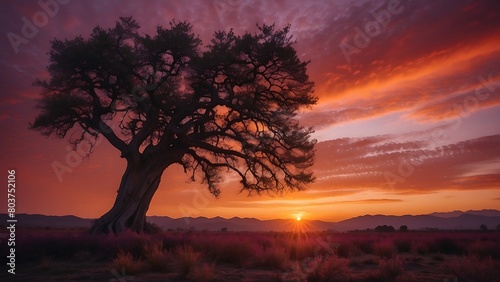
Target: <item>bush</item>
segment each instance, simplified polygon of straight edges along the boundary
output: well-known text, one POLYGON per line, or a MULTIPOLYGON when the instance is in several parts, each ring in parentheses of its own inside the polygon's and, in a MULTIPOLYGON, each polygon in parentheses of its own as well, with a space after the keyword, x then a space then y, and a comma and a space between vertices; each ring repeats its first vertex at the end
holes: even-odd
POLYGON ((309 263, 308 268, 309 269, 307 279, 308 282, 346 281, 348 281, 351 279, 351 275, 350 270, 348 266, 348 260, 334 256, 330 256, 328 257, 317 257, 309 263))
POLYGON ((233 264, 240 266, 248 266, 261 261, 262 253, 262 248, 257 243, 250 240, 244 240, 244 238, 234 237, 230 237, 226 238, 222 237, 223 238, 214 238, 208 241, 203 242, 202 246, 199 246, 204 250, 213 258, 221 262, 233 264))
POLYGON ((167 272, 170 270, 170 264, 173 260, 172 255, 168 252, 163 249, 163 243, 161 242, 154 243, 145 245, 145 259, 149 264, 152 270, 156 271, 167 272))
POLYGON ((436 239, 434 243, 435 243, 434 247, 437 248, 436 251, 440 253, 447 254, 463 254, 463 250, 462 248, 455 239, 449 238, 440 238, 436 239))
POLYGON ((349 258, 349 257, 354 250, 355 248, 346 243, 343 243, 338 246, 336 250, 338 256, 344 258, 349 258))
POLYGON ((154 223, 151 223, 146 221, 144 225, 144 232, 148 234, 161 234, 163 231, 163 229, 158 225, 154 223))
POLYGON ((484 241, 475 241, 469 245, 468 252, 471 255, 476 255, 482 258, 485 258, 490 257, 494 259, 496 259, 500 258, 500 242, 484 241))
POLYGON ((379 261, 379 269, 374 273, 372 278, 378 281, 390 282, 395 280, 404 273, 403 264, 402 260, 398 256, 390 259, 383 259, 379 261))
POLYGON ((407 239, 403 239, 399 238, 401 239, 396 239, 394 242, 394 244, 396 248, 399 253, 407 253, 411 252, 412 248, 412 244, 411 240, 407 239))
POLYGON ((481 259, 476 256, 465 257, 455 258, 448 261, 443 264, 443 266, 448 272, 452 274, 459 279, 463 279, 466 281, 484 282, 497 281, 498 277, 500 277, 500 269, 496 266, 494 262, 491 258, 481 259))
POLYGON ((263 266, 269 267, 275 269, 284 269, 285 265, 288 260, 289 255, 283 247, 269 247, 264 253, 263 266))
POLYGON ((192 247, 190 246, 182 246, 175 249, 175 255, 177 259, 181 273, 184 277, 188 275, 193 268, 197 265, 200 259, 202 253, 194 251, 192 247))
POLYGON ((144 267, 143 263, 134 259, 132 255, 128 252, 120 251, 117 255, 117 257, 112 261, 113 268, 119 271, 124 270, 124 272, 130 274, 134 274, 142 271, 144 267))
POLYGON ((396 253, 397 252, 396 248, 392 242, 387 240, 385 241, 378 242, 373 246, 373 250, 374 254, 380 256, 380 257, 389 259, 393 257, 396 253))
POLYGON ((381 225, 383 226, 377 226, 375 229, 376 232, 394 232, 395 230, 395 228, 394 227, 389 225, 390 226, 386 225, 381 225))
POLYGON ((188 276, 189 281, 198 282, 208 282, 215 281, 215 275, 213 270, 214 266, 215 265, 209 265, 205 262, 201 267, 195 268, 192 269, 188 276))
POLYGON ((417 242, 413 242, 412 247, 412 253, 418 254, 420 255, 424 255, 428 253, 429 253, 429 249, 428 245, 424 242, 416 241, 417 242))
POLYGON ((358 249, 367 254, 373 254, 373 240, 369 239, 360 240, 358 239, 352 242, 354 243, 354 244, 358 249))
POLYGON ((290 254, 290 259, 299 261, 316 256, 315 251, 317 251, 318 245, 317 240, 323 240, 323 238, 315 238, 311 237, 307 239, 299 242, 292 240, 285 240, 284 243, 286 247, 290 254))

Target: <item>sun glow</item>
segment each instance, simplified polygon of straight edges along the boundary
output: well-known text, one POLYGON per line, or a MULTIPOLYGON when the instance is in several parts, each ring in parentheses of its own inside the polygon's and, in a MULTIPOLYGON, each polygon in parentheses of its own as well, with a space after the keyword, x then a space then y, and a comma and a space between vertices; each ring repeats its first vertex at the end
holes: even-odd
POLYGON ((301 220, 301 216, 297 216, 296 220, 299 221, 301 220))

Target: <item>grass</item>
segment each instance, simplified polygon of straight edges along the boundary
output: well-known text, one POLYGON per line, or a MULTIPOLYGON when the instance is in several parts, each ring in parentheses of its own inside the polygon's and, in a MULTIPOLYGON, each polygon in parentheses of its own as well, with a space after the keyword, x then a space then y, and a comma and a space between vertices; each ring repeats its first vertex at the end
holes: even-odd
POLYGON ((167 251, 163 248, 163 242, 159 241, 160 242, 155 242, 145 245, 145 258, 147 262, 150 266, 150 269, 154 271, 164 272, 168 272, 172 270, 172 266, 174 258, 171 252, 167 251))
POLYGON ((216 276, 214 272, 215 265, 210 265, 206 263, 203 263, 200 267, 192 269, 189 274, 187 278, 191 281, 196 282, 209 282, 216 281, 216 276))
MULTIPOLYGON (((500 232, 409 232, 379 233, 362 232, 348 233, 305 233, 298 235, 288 232, 270 232, 266 233, 248 232, 165 232, 154 234, 125 233, 119 236, 93 236, 84 232, 56 230, 40 232, 36 230, 22 230, 16 239, 16 252, 19 264, 31 266, 41 275, 42 280, 57 280, 53 277, 70 277, 77 282, 79 277, 90 280, 94 277, 109 281, 116 272, 139 277, 135 280, 220 281, 236 281, 254 277, 258 280, 275 281, 305 280, 312 281, 440 281, 458 279, 462 281, 496 281, 500 275, 496 269, 500 269, 500 232), (86 264, 85 269, 81 268, 80 264, 86 264)), ((8 250, 3 244, 0 249, 3 254, 8 250)))
POLYGON ((177 262, 182 276, 187 276, 194 268, 199 262, 200 261, 201 253, 196 251, 190 246, 181 246, 175 249, 175 259, 177 262))
POLYGON ((120 251, 117 255, 117 256, 112 262, 112 267, 115 269, 122 270, 122 269, 127 272, 125 273, 135 274, 144 271, 144 263, 141 261, 134 259, 134 258, 131 253, 123 251, 120 251))
POLYGON ((456 257, 444 263, 443 266, 448 272, 461 281, 466 281, 485 282, 498 281, 500 277, 500 270, 498 267, 498 263, 495 263, 492 258, 480 258, 476 256, 467 256, 465 257, 456 257))
POLYGON ((351 279, 351 275, 350 270, 348 266, 348 259, 340 258, 336 256, 329 256, 327 257, 317 257, 309 263, 309 273, 307 277, 307 281, 327 282, 328 281, 348 281, 351 279))

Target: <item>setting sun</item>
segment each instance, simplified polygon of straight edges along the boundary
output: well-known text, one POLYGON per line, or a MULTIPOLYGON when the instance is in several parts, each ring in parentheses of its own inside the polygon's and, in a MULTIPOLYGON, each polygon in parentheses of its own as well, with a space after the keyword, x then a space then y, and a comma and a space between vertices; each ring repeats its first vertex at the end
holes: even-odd
POLYGON ((299 216, 297 216, 296 220, 299 221, 301 220, 301 217, 299 216))

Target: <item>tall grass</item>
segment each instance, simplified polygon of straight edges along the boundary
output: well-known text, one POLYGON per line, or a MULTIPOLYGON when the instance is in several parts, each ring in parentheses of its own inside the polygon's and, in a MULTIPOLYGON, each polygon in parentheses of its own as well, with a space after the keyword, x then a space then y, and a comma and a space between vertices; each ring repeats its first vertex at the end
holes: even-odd
POLYGON ((168 251, 164 250, 163 246, 163 242, 159 241, 158 242, 154 242, 144 245, 145 258, 150 267, 154 271, 167 272, 171 271, 171 266, 174 260, 173 255, 168 251))
MULTIPOLYGON (((348 280, 351 272, 370 271, 373 281, 388 281, 406 279, 404 257, 408 271, 421 267, 427 259, 443 275, 447 274, 471 280, 473 276, 488 279, 499 265, 500 251, 500 232, 483 233, 449 232, 410 232, 385 234, 364 232, 354 233, 311 233, 294 236, 288 232, 253 233, 249 232, 166 232, 155 234, 139 234, 127 232, 118 236, 110 235, 95 236, 82 232, 73 232, 54 231, 40 233, 28 230, 18 233, 16 240, 16 252, 23 255, 18 258, 19 263, 37 263, 42 261, 42 272, 47 273, 61 262, 80 263, 84 262, 103 263, 120 272, 123 268, 127 274, 150 272, 159 272, 195 281, 212 281, 220 267, 244 268, 257 268, 264 271, 290 272, 292 267, 299 265, 302 273, 314 281, 328 281, 326 277, 332 276, 338 279, 348 280), (413 262, 409 261, 410 257, 421 259, 413 262), (479 272, 485 273, 482 277, 479 272)), ((5 244, 0 247, 0 251, 7 253, 5 244)))
POLYGON ((349 281, 351 278, 351 274, 350 270, 348 266, 348 259, 340 258, 336 256, 329 256, 327 257, 317 257, 309 263, 308 268, 308 272, 307 281, 313 282, 314 281, 320 282, 339 281, 349 281))
POLYGON ((201 253, 196 251, 190 246, 180 246, 175 249, 175 258, 178 264, 178 266, 182 275, 183 276, 187 276, 191 271, 199 262, 201 257, 201 253))
POLYGON ((454 276, 461 280, 467 281, 484 282, 491 282, 500 280, 500 265, 496 264, 491 258, 486 258, 482 259, 476 256, 468 256, 466 257, 456 257, 444 263, 443 266, 446 270, 454 276))
POLYGON ((126 273, 131 274, 135 274, 144 271, 144 263, 141 261, 134 259, 134 258, 131 253, 123 251, 120 251, 117 255, 117 257, 112 261, 112 265, 114 269, 120 270, 124 270, 126 273))

